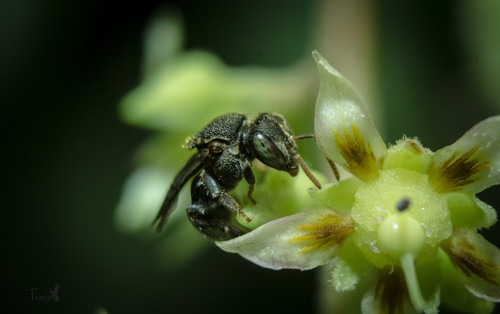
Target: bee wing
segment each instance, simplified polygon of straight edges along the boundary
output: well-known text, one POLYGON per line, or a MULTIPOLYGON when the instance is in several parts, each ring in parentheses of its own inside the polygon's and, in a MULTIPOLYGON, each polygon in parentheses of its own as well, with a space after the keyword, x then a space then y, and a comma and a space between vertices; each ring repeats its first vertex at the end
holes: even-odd
POLYGON ((201 152, 192 156, 182 169, 179 172, 174 179, 167 194, 158 214, 152 224, 157 224, 157 230, 161 231, 167 220, 173 208, 175 208, 174 203, 176 203, 177 197, 180 191, 190 178, 191 178, 203 168, 203 161, 206 157, 207 153, 201 152))

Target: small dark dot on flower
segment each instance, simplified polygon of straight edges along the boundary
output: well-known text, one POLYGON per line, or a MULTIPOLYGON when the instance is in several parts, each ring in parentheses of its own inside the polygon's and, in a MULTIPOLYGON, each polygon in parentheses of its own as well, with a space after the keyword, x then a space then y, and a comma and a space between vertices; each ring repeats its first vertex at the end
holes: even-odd
POLYGON ((409 197, 404 197, 398 201, 396 205, 396 209, 400 212, 402 212, 408 209, 411 203, 411 201, 409 197))

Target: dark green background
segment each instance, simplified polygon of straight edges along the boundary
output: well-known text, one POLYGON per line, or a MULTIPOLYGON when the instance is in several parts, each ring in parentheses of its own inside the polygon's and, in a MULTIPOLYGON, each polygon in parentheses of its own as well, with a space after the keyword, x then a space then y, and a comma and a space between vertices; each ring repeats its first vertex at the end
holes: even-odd
MULTIPOLYGON (((150 133, 126 125, 118 118, 117 107, 123 95, 139 84, 143 30, 148 20, 165 2, 145 0, 134 2, 103 1, 21 0, 0 3, 0 72, 3 170, 2 175, 2 287, 3 291, 0 306, 7 313, 92 313, 101 306, 111 313, 309 313, 315 310, 316 286, 315 272, 282 271, 277 272, 259 268, 234 255, 225 253, 214 247, 176 272, 166 272, 153 261, 153 243, 117 232, 112 218, 124 181, 134 168, 133 155, 138 146, 150 133), (33 302, 26 289, 39 288, 39 293, 53 288, 56 282, 61 284, 60 301, 56 303, 33 302)), ((377 82, 386 117, 386 139, 392 143, 403 134, 418 135, 424 144, 434 150, 452 142, 476 122, 498 112, 470 77, 468 69, 478 62, 468 54, 467 43, 463 38, 462 2, 429 1, 403 5, 393 1, 378 1, 375 12, 377 21, 377 82)), ((186 49, 209 49, 231 65, 286 66, 312 49, 310 37, 317 8, 316 1, 179 1, 170 2, 184 15, 186 31, 186 49)), ((497 187, 482 194, 482 199, 496 207, 500 207, 497 187)), ((491 229, 486 237, 493 240, 494 233, 491 229)))

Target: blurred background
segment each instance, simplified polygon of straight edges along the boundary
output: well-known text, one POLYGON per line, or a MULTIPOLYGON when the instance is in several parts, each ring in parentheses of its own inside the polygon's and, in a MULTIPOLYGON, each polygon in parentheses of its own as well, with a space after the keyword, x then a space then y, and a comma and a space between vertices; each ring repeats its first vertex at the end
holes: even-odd
MULTIPOLYGON (((418 136, 425 145, 434 150, 451 143, 478 121, 500 113, 500 8, 499 1, 421 1, 405 4, 394 1, 306 1, 219 1, 183 0, 173 1, 145 0, 138 2, 99 1, 21 0, 0 3, 0 74, 3 157, 1 229, 3 283, 1 308, 7 313, 313 313, 318 307, 317 272, 273 271, 259 268, 237 256, 221 251, 181 222, 187 221, 183 210, 178 210, 178 227, 159 235, 123 216, 124 187, 135 170, 146 164, 177 170, 189 152, 158 161, 157 147, 179 149, 182 139, 196 131, 221 110, 253 112, 273 109, 286 114, 297 133, 311 132, 318 78, 310 52, 316 48, 356 86, 363 95, 386 141, 392 143, 403 135, 418 136), (147 83, 167 66, 167 72, 179 65, 178 72, 166 76, 179 86, 169 96, 180 101, 162 112, 172 98, 147 102, 147 91, 159 91, 147 83), (182 81, 180 73, 208 66, 206 82, 182 81), (176 242, 191 249, 177 254, 176 242), (149 112, 140 112, 142 102, 152 105, 149 112), (168 116, 167 122, 152 119, 160 114, 168 116), (49 294, 58 286, 57 303, 49 294), (188 97, 194 97, 190 107, 182 107, 188 97), (156 21, 169 21, 164 28, 156 21), (214 86, 206 87, 207 82, 219 82, 214 86), (225 83, 236 82, 229 89, 225 83), (175 241, 164 242, 171 235, 175 241)), ((479 198, 500 209, 498 187, 481 193, 479 198)), ((498 246, 500 242, 497 226, 482 233, 498 246)), ((300 144, 306 158, 314 159, 314 144, 300 144)))

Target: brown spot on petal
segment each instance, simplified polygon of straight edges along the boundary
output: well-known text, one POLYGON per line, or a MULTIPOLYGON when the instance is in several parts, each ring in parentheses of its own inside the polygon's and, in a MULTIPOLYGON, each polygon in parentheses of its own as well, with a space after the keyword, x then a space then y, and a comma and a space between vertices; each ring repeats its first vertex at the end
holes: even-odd
POLYGON ((409 303, 408 292, 403 272, 400 268, 395 268, 393 269, 385 269, 381 271, 375 283, 375 300, 374 302, 380 310, 380 313, 392 314, 405 312, 405 302, 409 303))
POLYGON ((429 182, 435 187, 437 191, 442 193, 451 192, 459 189, 482 178, 487 175, 486 171, 491 167, 491 162, 480 162, 478 157, 475 155, 479 148, 477 145, 468 151, 462 154, 458 151, 454 153, 446 160, 440 164, 433 164, 430 169, 429 174, 429 182))
POLYGON ((370 144, 366 142, 363 136, 355 125, 352 125, 352 132, 348 132, 348 131, 341 133, 334 131, 336 145, 339 149, 341 154, 345 161, 345 168, 355 176, 366 182, 372 181, 378 177, 378 169, 377 160, 373 152, 370 144))
POLYGON ((498 270, 500 266, 489 260, 484 258, 477 253, 478 249, 474 245, 467 241, 468 238, 462 237, 455 232, 455 236, 450 239, 443 247, 449 256, 453 264, 460 268, 465 275, 469 277, 475 276, 480 278, 485 281, 494 285, 498 285, 498 278, 496 278, 495 273, 491 271, 495 269, 498 270))
POLYGON ((325 249, 336 245, 340 245, 354 230, 354 224, 348 216, 329 214, 320 219, 317 223, 302 225, 298 228, 306 233, 303 235, 290 239, 294 242, 304 242, 305 246, 301 251, 305 253, 318 249, 325 249))

